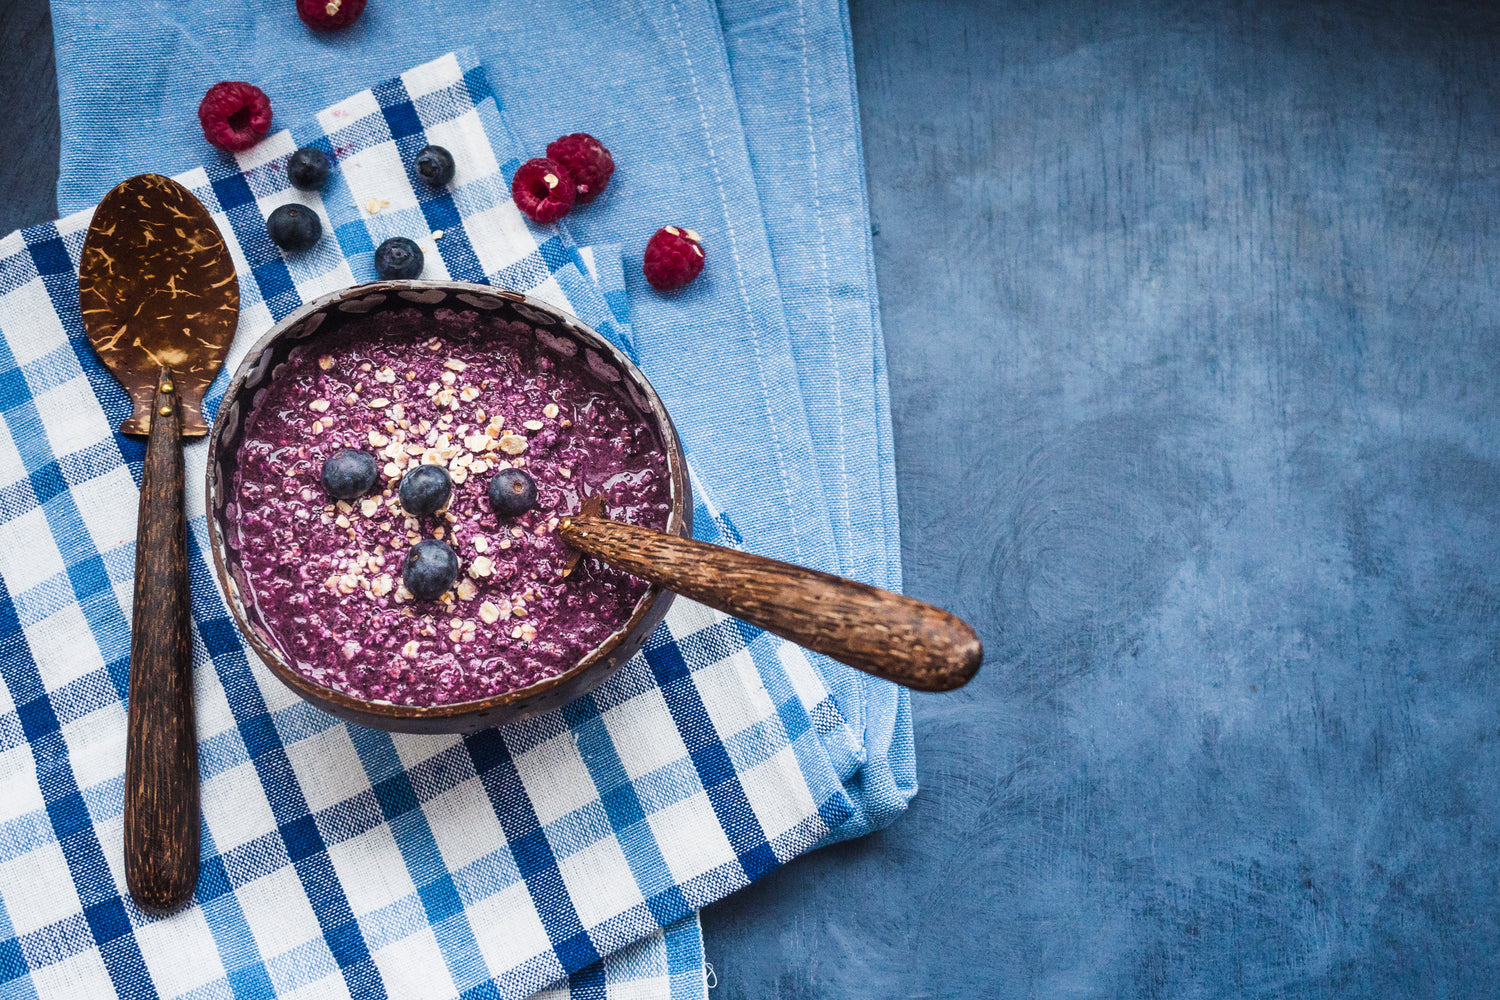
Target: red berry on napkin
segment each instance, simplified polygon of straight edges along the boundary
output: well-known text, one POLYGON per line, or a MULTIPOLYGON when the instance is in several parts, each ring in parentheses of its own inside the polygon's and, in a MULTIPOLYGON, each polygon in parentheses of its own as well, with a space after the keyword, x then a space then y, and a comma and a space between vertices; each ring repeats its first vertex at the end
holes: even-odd
POLYGON ((517 207, 529 217, 538 223, 551 223, 566 215, 576 200, 576 186, 568 171, 556 161, 546 158, 533 158, 522 165, 513 177, 512 194, 517 207))
POLYGON ((198 115, 206 140, 222 150, 234 152, 250 148, 268 133, 272 118, 271 106, 268 97, 258 88, 246 82, 224 81, 211 87, 200 102, 198 115))
POLYGON ((649 283, 659 291, 670 291, 684 286, 696 278, 703 269, 705 260, 700 237, 694 230, 668 226, 656 232, 647 244, 643 265, 643 272, 649 283))
POLYGON ((615 168, 611 154, 597 139, 587 133, 577 133, 564 136, 546 146, 547 157, 562 165, 572 177, 575 184, 577 203, 588 203, 605 189, 615 168))
POLYGON ((328 31, 346 27, 355 21, 366 6, 366 0, 297 0, 297 11, 301 20, 310 27, 317 30, 328 31))

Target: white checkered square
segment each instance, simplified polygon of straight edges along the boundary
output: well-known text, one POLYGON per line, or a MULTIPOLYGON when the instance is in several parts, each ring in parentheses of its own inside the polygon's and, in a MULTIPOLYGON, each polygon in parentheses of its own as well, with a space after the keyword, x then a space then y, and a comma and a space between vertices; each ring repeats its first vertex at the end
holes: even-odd
POLYGON ((33 508, 27 512, 0 524, 0 575, 13 596, 31 589, 64 572, 65 567, 44 513, 40 508, 33 508))
POLYGON ((694 673, 693 681, 721 739, 727 740, 758 722, 775 717, 775 708, 747 651, 742 651, 703 667, 694 673))
POLYGON ((547 740, 515 757, 515 766, 533 803, 539 823, 544 826, 597 799, 597 790, 579 751, 573 734, 569 731, 547 740))
POLYGON ((23 335, 13 335, 7 337, 16 365, 24 366, 42 356, 66 340, 66 333, 57 312, 52 308, 45 285, 41 280, 28 282, 0 297, 0 317, 16 317, 18 321, 24 318, 27 325, 23 335))
POLYGON ((393 738, 392 743, 404 768, 411 769, 442 754, 450 752, 460 742, 456 736, 444 734, 402 734, 393 738))
POLYGON ((353 913, 357 917, 385 907, 415 892, 416 886, 404 862, 389 825, 382 824, 360 835, 327 847, 328 854, 343 885, 353 913))
POLYGON ((450 188, 459 189, 478 181, 494 178, 497 183, 504 183, 493 149, 487 141, 477 112, 471 110, 460 118, 444 121, 438 121, 426 126, 425 131, 429 143, 447 148, 453 154, 455 166, 455 177, 450 183, 450 188))
MULTIPOLYGON (((45 802, 40 788, 37 783, 35 761, 29 745, 23 743, 0 753, 0 822, 5 822, 44 808, 45 802)), ((16 849, 16 845, 0 848, 0 857, 16 849)))
MULTIPOLYGON (((465 227, 469 233, 482 269, 486 275, 492 275, 529 256, 535 248, 523 221, 524 217, 512 201, 506 201, 466 215, 465 227), (525 239, 519 238, 519 234, 527 234, 525 239)), ((459 200, 462 194, 455 194, 455 200, 459 200)))
POLYGON ((336 725, 321 732, 287 745, 285 749, 311 812, 318 813, 371 788, 346 726, 336 725))
POLYGON ((736 860, 736 855, 721 826, 706 793, 700 792, 646 817, 675 881, 682 884, 725 863, 736 860))
POLYGON ((264 789, 256 772, 254 762, 247 761, 203 782, 201 790, 201 809, 219 851, 223 853, 276 829, 277 825, 264 789))
POLYGON ((505 845, 506 838, 478 778, 473 778, 426 802, 422 807, 444 862, 450 871, 457 871, 505 845))
POLYGON ((349 127, 353 123, 362 121, 368 118, 381 119, 381 110, 379 104, 372 92, 367 90, 354 95, 324 110, 316 116, 319 124, 325 133, 331 135, 349 127))
POLYGON ((113 700, 62 727, 62 734, 70 749, 70 758, 78 786, 82 789, 91 789, 119 776, 121 747, 114 737, 125 730, 127 712, 125 703, 113 700))
POLYGON ((817 808, 806 788, 794 750, 788 746, 761 763, 741 773, 740 778, 744 793, 768 839, 774 839, 817 813, 817 808))
POLYGON ((219 956, 211 951, 196 947, 196 942, 211 939, 212 933, 201 908, 189 908, 171 919, 142 922, 135 935, 144 960, 160 995, 167 997, 176 997, 223 977, 225 970, 219 956))
POLYGON ((607 837, 558 861, 558 866, 574 906, 584 927, 593 927, 643 902, 644 898, 617 839, 613 837, 607 837))
POLYGON ((430 926, 394 942, 374 952, 372 956, 382 975, 389 996, 454 996, 457 990, 445 966, 445 959, 430 926))
POLYGON ((389 218, 391 214, 418 208, 418 200, 408 180, 400 151, 395 141, 391 140, 351 153, 340 161, 339 167, 354 205, 364 212, 373 232, 381 227, 382 217, 389 218))
POLYGON ((91 997, 107 997, 115 995, 114 987, 103 962, 98 948, 90 948, 85 951, 52 965, 32 971, 32 985, 40 997, 78 998, 91 997))
POLYGON ((129 497, 136 487, 128 467, 119 463, 107 471, 73 486, 70 495, 98 551, 105 552, 134 542, 137 526, 137 505, 121 501, 122 497, 129 497))
POLYGON ((236 162, 241 171, 249 173, 264 165, 269 164, 278 159, 289 156, 297 147, 289 131, 275 131, 248 149, 235 154, 236 162))
POLYGON ((117 790, 111 789, 110 794, 101 811, 109 814, 103 818, 95 817, 94 833, 98 840, 108 869, 107 875, 100 873, 92 884, 95 891, 106 885, 112 885, 116 894, 123 896, 127 891, 124 867, 123 779, 117 779, 117 790))
POLYGON ((298 694, 291 688, 282 682, 253 654, 250 658, 252 673, 268 712, 274 714, 284 709, 303 704, 298 694))
POLYGON ((653 687, 629 700, 602 713, 602 718, 626 773, 631 779, 638 779, 664 766, 687 757, 687 751, 660 689, 653 687))
POLYGON ((55 841, 37 846, 27 853, 0 863, 0 895, 4 898, 14 934, 21 935, 64 919, 82 910, 61 846, 55 841))
POLYGON ((317 920, 294 868, 286 866, 237 888, 235 895, 256 943, 258 953, 267 958, 279 955, 305 943, 310 929, 317 926, 317 920))
POLYGON ((237 730, 226 692, 213 665, 208 659, 201 641, 195 634, 194 653, 195 713, 199 744, 223 736, 239 748, 237 752, 242 758, 244 754, 243 742, 237 730))
POLYGON ((33 398, 41 423, 46 429, 53 453, 59 456, 68 455, 79 449, 78 442, 93 442, 108 434, 110 429, 96 395, 88 380, 81 374, 33 398))
MULTIPOLYGON (((260 302, 258 287, 246 278, 251 269, 239 237, 225 213, 213 213, 213 220, 224 239, 226 247, 241 285, 241 314, 236 329, 236 343, 240 342, 247 330, 254 329, 265 330, 266 326, 251 327, 246 323, 245 307, 260 302)), ((190 190, 201 192, 212 192, 205 179, 204 184, 190 186, 190 190)), ((245 348, 256 338, 244 342, 245 348)), ((230 368, 226 362, 225 369, 230 368)))
MULTIPOLYGON (((463 70, 455 53, 448 53, 425 64, 408 70, 401 74, 400 78, 409 97, 415 100, 428 94, 453 87, 455 82, 463 77, 463 70)), ((431 138, 431 124, 424 122, 424 129, 431 138)))
POLYGON ((97 645, 93 643, 79 644, 78 637, 90 635, 90 627, 79 604, 73 603, 64 606, 43 620, 26 626, 26 636, 41 677, 49 690, 54 690, 86 674, 103 667, 105 662, 97 645))
POLYGON ((472 926, 486 928, 486 933, 477 935, 478 946, 490 969, 496 973, 522 965, 539 956, 552 955, 552 945, 524 883, 517 883, 470 905, 467 911, 472 926))

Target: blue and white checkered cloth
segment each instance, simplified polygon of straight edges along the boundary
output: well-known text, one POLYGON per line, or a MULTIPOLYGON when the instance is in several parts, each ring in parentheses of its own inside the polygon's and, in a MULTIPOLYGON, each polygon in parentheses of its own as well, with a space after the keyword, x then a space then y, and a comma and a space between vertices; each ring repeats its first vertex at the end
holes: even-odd
MULTIPOLYGON (((204 144, 192 110, 213 81, 254 80, 287 122, 309 118, 335 99, 449 50, 473 44, 485 60, 522 148, 536 153, 559 134, 590 130, 606 140, 618 168, 605 195, 562 221, 578 245, 625 242, 631 259, 625 269, 639 358, 696 457, 696 473, 735 517, 755 551, 899 590, 900 560, 892 443, 847 11, 844 0, 646 0, 627 7, 584 0, 552 0, 541 17, 533 0, 414 0, 371 4, 352 27, 336 32, 312 32, 288 13, 287 0, 237 0, 233 3, 164 4, 156 0, 52 0, 63 145, 57 200, 65 213, 93 204, 126 173, 185 170, 198 164, 204 144), (692 286, 672 295, 656 295, 640 275, 639 256, 649 234, 665 223, 688 225, 703 235, 710 263, 692 286)), ((816 656, 812 660, 860 742, 844 776, 859 808, 835 837, 853 837, 891 823, 916 791, 909 692, 816 656)))
MULTIPOLYGON (((143 444, 115 433, 130 403, 87 345, 77 305, 77 263, 89 212, 0 239, 0 997, 525 997, 547 988, 556 996, 703 997, 706 991, 695 911, 844 829, 859 808, 843 784, 863 750, 800 649, 681 599, 641 653, 595 692, 550 715, 466 738, 395 735, 342 723, 301 702, 245 650, 208 567, 201 491, 187 491, 203 809, 203 870, 192 907, 160 920, 136 910, 123 888, 121 811, 135 511, 143 444)), ((531 225, 510 203, 508 177, 523 158, 501 119, 483 71, 469 57, 449 55, 334 106, 309 125, 180 177, 216 218, 241 276, 242 314, 235 350, 206 402, 211 413, 244 348, 272 323, 319 293, 370 277, 370 248, 388 235, 411 236, 428 250, 426 275, 501 282, 556 303, 629 348, 631 334, 618 247, 577 248, 560 229, 531 225), (264 216, 289 199, 314 206, 335 236, 301 257, 284 257, 265 237, 264 216), (304 144, 325 144, 340 165, 321 197, 287 188, 284 157, 304 144), (460 167, 451 191, 433 192, 407 175, 412 152, 431 141, 449 147, 460 167)), ((699 537, 737 545, 734 526, 698 485, 699 537)), ((203 442, 188 447, 188 482, 203 479, 203 442)))

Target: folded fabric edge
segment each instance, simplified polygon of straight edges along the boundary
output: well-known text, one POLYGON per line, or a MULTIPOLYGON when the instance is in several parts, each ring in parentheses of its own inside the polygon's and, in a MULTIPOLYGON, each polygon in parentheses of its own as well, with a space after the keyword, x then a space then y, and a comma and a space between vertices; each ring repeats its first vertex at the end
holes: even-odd
MULTIPOLYGON (((844 500, 830 509, 843 572, 898 591, 901 581, 887 387, 872 254, 868 203, 847 9, 835 0, 813 0, 790 9, 751 0, 717 0, 756 180, 761 192, 784 299, 799 306, 787 314, 810 414, 822 414, 813 436, 824 478, 834 483, 828 498, 844 500), (859 248, 858 262, 826 254, 829 240, 859 248), (841 207, 833 222, 809 213, 809 200, 841 207), (790 167, 812 187, 790 193, 780 179, 790 167), (866 316, 846 331, 839 325, 848 305, 866 316), (767 92, 765 79, 792 75, 790 86, 767 92), (851 534, 854 522, 879 522, 872 534, 851 534), (818 187, 823 175, 855 187, 818 187), (850 334, 860 337, 859 346, 839 357, 850 334), (837 32, 837 53, 825 48, 837 32), (801 92, 794 83, 800 61, 801 92), (854 293, 864 301, 844 303, 854 293), (830 83, 836 93, 821 92, 830 83)), ((909 693, 819 657, 814 660, 867 752, 846 776, 851 787, 864 785, 861 820, 846 832, 851 837, 893 821, 915 793, 909 725, 909 693)))
MULTIPOLYGON (((900 522, 886 346, 881 315, 878 277, 873 250, 874 224, 870 203, 867 167, 858 94, 857 73, 848 0, 837 0, 845 58, 846 85, 851 96, 853 130, 861 214, 861 256, 866 267, 873 338, 877 444, 886 545, 887 587, 900 593, 904 588, 904 573, 901 547, 900 522)), ((893 709, 876 713, 878 718, 891 720, 891 730, 866 728, 865 748, 874 748, 872 756, 885 758, 894 792, 904 804, 890 816, 892 822, 920 791, 916 771, 915 743, 910 690, 896 686, 893 705, 889 705, 891 692, 871 693, 893 709)))
POLYGON ((611 953, 595 963, 534 995, 533 1000, 591 1000, 628 995, 629 1000, 652 1000, 656 997, 666 997, 672 1000, 707 1000, 709 982, 700 921, 696 912, 636 943, 611 953))

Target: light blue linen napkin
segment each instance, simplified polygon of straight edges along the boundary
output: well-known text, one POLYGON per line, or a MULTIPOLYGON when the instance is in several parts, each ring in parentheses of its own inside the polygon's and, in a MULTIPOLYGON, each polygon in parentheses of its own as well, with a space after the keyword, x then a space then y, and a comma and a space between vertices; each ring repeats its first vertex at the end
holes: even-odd
MULTIPOLYGON (((833 526, 835 549, 843 574, 897 591, 903 586, 884 342, 880 324, 847 4, 834 0, 718 0, 735 91, 760 195, 811 434, 833 526)), ((856 672, 825 669, 824 677, 852 726, 864 733, 865 757, 848 784, 864 806, 839 837, 854 837, 886 825, 901 812, 916 790, 909 691, 856 672)))
MULTIPOLYGON (((307 31, 280 0, 186 9, 133 0, 109 5, 53 0, 65 147, 58 199, 65 209, 89 203, 123 173, 190 163, 201 142, 193 110, 204 89, 219 78, 244 78, 263 86, 282 116, 307 114, 344 90, 457 44, 475 44, 490 64, 525 148, 538 153, 551 137, 581 128, 606 137, 621 165, 604 199, 565 220, 580 242, 626 241, 642 363, 673 409, 711 487, 735 507, 748 546, 781 557, 894 585, 900 577, 886 404, 844 10, 828 1, 799 5, 795 32, 782 32, 776 5, 640 2, 615 6, 570 2, 539 19, 533 6, 508 0, 458 6, 435 0, 371 5, 352 29, 327 35, 307 31), (686 216, 704 234, 711 257, 705 276, 684 292, 666 298, 647 290, 638 272, 638 250, 655 227, 686 216), (812 157, 828 179, 809 215, 803 177, 812 157), (758 130, 781 117, 792 123, 786 136, 766 137, 758 130), (798 39, 793 75, 779 33, 798 39), (799 250, 799 231, 816 234, 816 251, 799 250), (783 284, 800 307, 782 309, 783 284)), ((853 835, 890 821, 914 792, 907 694, 818 660, 838 705, 864 739, 841 769, 865 805, 840 835, 853 835)))
MULTIPOLYGON (((701 952, 691 911, 830 836, 854 810, 824 752, 842 724, 817 675, 796 648, 680 600, 643 655, 597 692, 547 717, 468 739, 397 737, 341 724, 295 699, 244 652, 204 563, 201 495, 189 498, 204 791, 204 875, 192 910, 154 923, 124 899, 119 857, 120 773, 133 528, 121 496, 139 474, 140 444, 111 432, 129 405, 81 337, 75 268, 87 212, 0 239, 0 597, 0 895, 0 991, 23 997, 284 995, 523 996, 567 973, 554 995, 702 996, 701 952)), ((447 220, 443 240, 429 243, 429 272, 476 280, 485 260, 509 262, 491 272, 568 308, 626 346, 631 342, 617 249, 575 247, 548 228, 528 226, 509 204, 501 164, 515 162, 481 69, 450 56, 340 103, 310 125, 183 176, 219 222, 241 276, 243 314, 230 367, 271 320, 363 273, 372 241, 390 229, 419 239, 434 216, 447 220), (320 209, 336 236, 305 256, 285 257, 265 240, 264 215, 289 199, 320 209), (451 195, 410 184, 402 142, 449 141, 461 166, 451 195), (287 189, 285 155, 307 142, 339 147, 341 168, 319 198, 287 189), (376 183, 391 204, 360 213, 361 183, 376 183)), ((734 545, 733 524, 705 506, 696 516, 704 537, 734 545)), ((189 469, 202 470, 202 442, 188 452, 189 469)), ((225 378, 206 397, 212 411, 225 378)))

